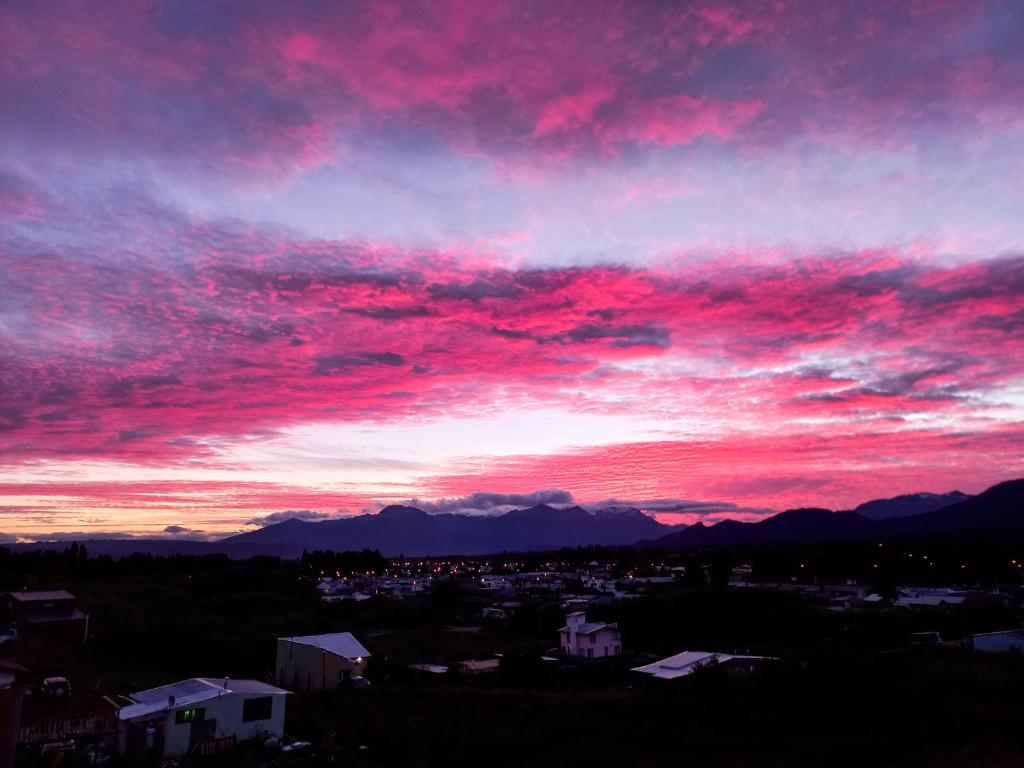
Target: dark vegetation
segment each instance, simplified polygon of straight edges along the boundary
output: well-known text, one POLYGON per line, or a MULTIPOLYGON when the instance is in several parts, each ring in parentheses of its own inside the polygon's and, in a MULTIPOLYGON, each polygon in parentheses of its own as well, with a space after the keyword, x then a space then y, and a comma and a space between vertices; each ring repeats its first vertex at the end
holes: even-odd
POLYGON ((609 562, 620 578, 654 572, 653 563, 687 566, 687 577, 648 596, 599 604, 587 610, 592 620, 619 621, 630 655, 618 663, 569 668, 541 661, 565 619, 556 595, 528 595, 505 621, 481 621, 479 611, 489 601, 471 578, 442 578, 431 593, 407 599, 324 604, 313 589, 320 572, 374 572, 388 565, 376 552, 310 553, 296 562, 263 557, 240 561, 221 556, 94 558, 75 545, 62 552, 0 552, 0 589, 67 587, 91 615, 89 644, 42 657, 21 650, 23 662, 40 675, 67 674, 77 689, 124 693, 193 676, 267 677, 277 636, 351 630, 371 649, 370 689, 291 696, 289 702, 289 734, 333 746, 340 763, 374 766, 591 764, 595 765, 1008 766, 1023 754, 1024 658, 1020 654, 980 655, 955 644, 970 633, 1020 626, 1019 599, 973 601, 946 609, 907 611, 888 608, 832 613, 790 590, 724 586, 733 565, 749 564, 754 578, 786 584, 860 580, 883 591, 908 582, 1009 588, 1020 584, 1021 541, 1003 537, 968 541, 870 542, 670 553, 589 547, 520 557, 526 568, 554 559, 567 563, 609 562), (782 659, 751 677, 731 677, 712 667, 683 682, 657 686, 628 672, 629 667, 683 650, 748 651, 782 659), (500 672, 489 679, 415 673, 407 665, 491 657, 502 653, 500 672), (943 648, 909 649, 908 634, 935 630, 950 642, 943 648))

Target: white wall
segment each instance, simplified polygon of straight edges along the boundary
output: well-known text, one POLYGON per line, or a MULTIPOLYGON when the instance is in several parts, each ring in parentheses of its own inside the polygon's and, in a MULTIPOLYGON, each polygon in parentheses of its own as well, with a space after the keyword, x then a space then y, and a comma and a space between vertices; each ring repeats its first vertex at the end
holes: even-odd
POLYGON ((279 638, 277 644, 276 666, 274 671, 278 686, 297 691, 333 689, 338 688, 344 677, 363 677, 367 663, 366 658, 358 664, 345 658, 310 645, 295 642, 285 638, 279 638))
POLYGON ((992 634, 980 635, 972 637, 974 650, 989 652, 1005 652, 1013 650, 1024 651, 1024 640, 1007 633, 996 633, 992 634))
MULTIPOLYGON (((283 737, 286 702, 286 694, 244 693, 229 692, 192 706, 178 706, 176 710, 195 708, 205 708, 205 720, 216 720, 215 738, 222 738, 234 735, 239 742, 258 737, 283 737), (269 695, 272 699, 271 719, 243 722, 243 706, 245 700, 264 697, 269 695)), ((177 724, 175 710, 168 712, 165 728, 164 757, 186 755, 190 746, 191 723, 177 724)))

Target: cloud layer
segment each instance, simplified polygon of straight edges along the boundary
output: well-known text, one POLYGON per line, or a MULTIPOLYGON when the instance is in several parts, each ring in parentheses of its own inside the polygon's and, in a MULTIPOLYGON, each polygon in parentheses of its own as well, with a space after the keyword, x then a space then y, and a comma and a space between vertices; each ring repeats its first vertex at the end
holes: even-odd
POLYGON ((10 4, 0 32, 0 212, 0 528, 7 530, 138 530, 182 536, 268 523, 285 510, 364 509, 416 497, 433 510, 492 511, 539 502, 647 499, 661 515, 715 514, 700 499, 739 504, 735 514, 805 503, 845 506, 894 492, 969 490, 1024 472, 1024 194, 1017 180, 1024 174, 1024 10, 1015 2, 819 3, 452 2, 143 4, 116 0, 101 7, 70 1, 10 4), (442 425, 423 446, 423 426, 442 425))

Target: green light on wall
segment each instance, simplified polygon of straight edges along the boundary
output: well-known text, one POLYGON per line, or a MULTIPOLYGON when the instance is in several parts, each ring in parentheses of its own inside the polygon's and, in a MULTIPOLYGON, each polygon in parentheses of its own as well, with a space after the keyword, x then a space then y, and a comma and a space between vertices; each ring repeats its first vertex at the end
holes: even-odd
POLYGON ((205 719, 205 708, 189 708, 185 709, 177 710, 175 720, 176 724, 183 724, 199 722, 205 719))

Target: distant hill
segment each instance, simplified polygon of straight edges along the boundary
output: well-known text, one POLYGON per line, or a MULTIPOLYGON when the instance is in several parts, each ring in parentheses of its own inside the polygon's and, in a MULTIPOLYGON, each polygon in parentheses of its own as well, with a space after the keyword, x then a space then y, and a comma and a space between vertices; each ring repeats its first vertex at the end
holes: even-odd
MULTIPOLYGON (((222 553, 237 558, 264 555, 297 557, 305 550, 335 550, 376 549, 385 555, 489 554, 504 551, 537 551, 588 545, 631 545, 672 549, 795 542, 852 540, 880 536, 913 538, 938 534, 965 534, 1024 529, 1024 479, 1001 483, 972 498, 958 492, 943 495, 919 494, 869 502, 853 511, 833 512, 826 509, 793 509, 750 524, 727 519, 715 525, 671 526, 662 524, 635 508, 618 506, 589 511, 577 506, 561 509, 540 505, 493 516, 472 516, 457 514, 431 514, 414 507, 392 505, 376 513, 316 522, 293 519, 213 542, 200 542, 176 539, 108 539, 83 541, 91 554, 121 556, 139 552, 157 555, 222 553)), ((66 541, 7 545, 17 549, 66 547, 66 541)))
POLYGON ((377 513, 317 522, 291 520, 228 538, 219 543, 228 546, 257 546, 294 555, 305 549, 347 550, 368 548, 377 549, 386 555, 484 554, 505 551, 547 550, 567 546, 631 544, 641 538, 664 535, 676 528, 661 524, 639 510, 618 508, 606 514, 603 510, 588 511, 578 506, 558 509, 544 504, 495 516, 472 516, 457 514, 430 514, 415 507, 389 506, 377 513))
MULTIPOLYGON (((1001 483, 974 497, 964 496, 963 500, 922 513, 873 519, 858 511, 834 512, 823 509, 802 509, 790 510, 754 523, 743 523, 727 519, 710 527, 699 523, 682 531, 670 533, 658 539, 638 542, 640 546, 675 549, 709 546, 728 546, 793 542, 852 540, 873 537, 917 537, 940 534, 973 533, 1024 529, 1024 479, 1001 483)), ((875 506, 875 514, 885 506, 875 506)), ((895 499, 876 502, 882 505, 895 499)))
POLYGON ((786 511, 754 523, 747 523, 728 520, 709 526, 697 523, 682 531, 674 532, 654 541, 642 541, 639 545, 670 549, 711 546, 728 546, 809 541, 830 541, 857 538, 869 534, 873 530, 874 522, 854 512, 833 512, 826 509, 806 508, 786 511))
MULTIPOLYGON (((535 551, 587 545, 629 545, 642 538, 658 537, 685 527, 661 524, 636 508, 618 507, 588 511, 578 505, 560 510, 544 504, 491 516, 473 516, 462 514, 431 514, 414 507, 392 505, 376 513, 312 522, 295 518, 213 542, 204 542, 176 539, 101 539, 81 541, 91 554, 119 557, 137 552, 156 555, 224 553, 237 558, 259 555, 297 557, 305 550, 342 550, 376 549, 386 556, 402 554, 411 555, 486 554, 504 551, 535 551)), ((64 548, 67 541, 10 545, 16 549, 64 548)))
POLYGON ((865 517, 876 520, 898 517, 903 517, 931 512, 965 501, 972 497, 957 490, 946 494, 919 493, 869 501, 856 507, 853 511, 865 517))

